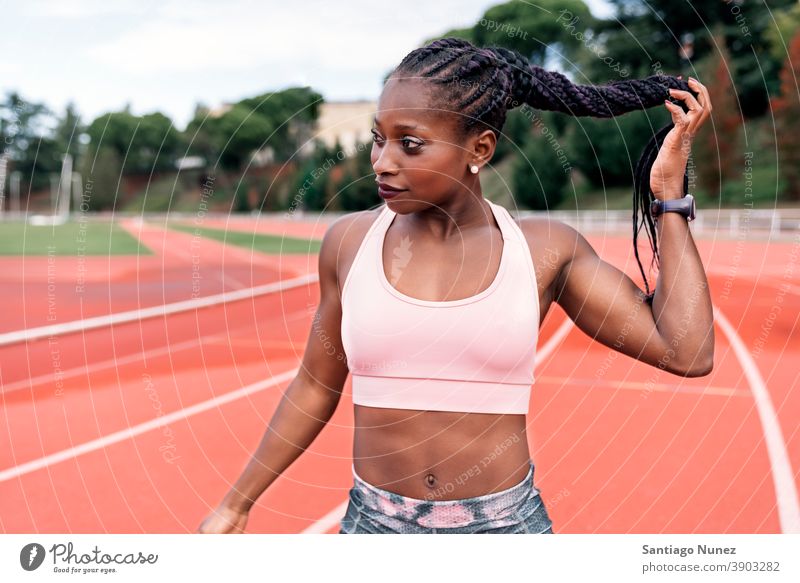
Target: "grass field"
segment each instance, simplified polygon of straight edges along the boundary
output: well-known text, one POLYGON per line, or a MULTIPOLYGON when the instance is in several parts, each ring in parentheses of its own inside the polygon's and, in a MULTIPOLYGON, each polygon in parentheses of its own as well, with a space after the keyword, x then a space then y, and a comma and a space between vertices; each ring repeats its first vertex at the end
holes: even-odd
POLYGON ((190 225, 171 223, 167 226, 173 229, 198 235, 233 245, 265 253, 278 254, 315 254, 319 252, 321 242, 317 241, 235 231, 209 228, 204 227, 200 228, 190 225))
POLYGON ((151 251, 114 222, 77 221, 59 225, 36 226, 23 222, 0 222, 0 255, 34 256, 43 255, 152 255, 151 251))

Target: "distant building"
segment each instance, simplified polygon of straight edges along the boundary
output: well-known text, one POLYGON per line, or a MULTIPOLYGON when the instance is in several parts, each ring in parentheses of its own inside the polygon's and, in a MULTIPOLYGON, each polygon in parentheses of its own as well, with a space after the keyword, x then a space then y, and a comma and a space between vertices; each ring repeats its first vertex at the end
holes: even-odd
POLYGON ((208 109, 208 116, 212 118, 216 118, 220 117, 226 113, 231 110, 234 104, 229 102, 224 102, 216 106, 208 109))
POLYGON ((359 142, 368 142, 371 138, 372 119, 377 109, 376 101, 362 100, 361 101, 323 102, 320 107, 319 115, 313 137, 322 141, 329 147, 334 147, 337 140, 345 152, 351 152, 359 142))
POLYGON ((175 167, 179 170, 185 170, 197 168, 202 168, 206 166, 206 160, 201 156, 187 156, 179 158, 175 161, 175 167))
MULTIPOLYGON (((353 153, 357 143, 368 143, 371 139, 372 120, 377 109, 377 102, 366 100, 352 101, 324 102, 320 105, 318 118, 313 128, 290 124, 289 131, 299 139, 299 149, 295 156, 301 159, 313 153, 315 141, 320 140, 329 148, 333 148, 337 141, 346 154, 353 153)), ((254 166, 264 166, 274 162, 274 151, 271 146, 267 145, 254 152, 251 161, 254 166)), ((219 117, 230 111, 234 103, 222 103, 207 110, 207 115, 212 118, 219 117)), ((178 163, 190 166, 196 164, 196 160, 182 160, 178 163)))

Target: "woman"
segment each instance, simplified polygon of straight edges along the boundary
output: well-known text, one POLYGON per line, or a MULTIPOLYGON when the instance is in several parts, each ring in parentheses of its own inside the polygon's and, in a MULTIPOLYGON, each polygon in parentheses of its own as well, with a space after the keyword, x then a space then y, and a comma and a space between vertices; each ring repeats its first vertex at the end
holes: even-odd
POLYGON ((252 461, 217 509, 197 528, 201 532, 242 532, 256 497, 305 450, 335 412, 347 374, 351 372, 355 413, 353 485, 339 533, 553 533, 552 523, 534 482, 525 424, 538 330, 554 300, 583 332, 619 352, 682 376, 704 376, 712 370, 714 345, 712 310, 706 277, 685 217, 675 211, 649 216, 651 196, 661 201, 683 198, 691 140, 712 109, 707 89, 700 83, 662 75, 603 86, 575 86, 561 75, 530 64, 515 51, 496 47, 478 48, 461 39, 445 38, 409 53, 387 80, 378 104, 371 159, 384 204, 373 210, 353 213, 336 220, 324 235, 319 261, 321 299, 299 373, 289 386, 252 461), (654 293, 643 293, 626 274, 600 259, 583 236, 559 221, 536 217, 517 219, 482 196, 478 171, 491 161, 508 109, 522 104, 582 116, 610 117, 664 102, 674 122, 657 133, 638 164, 634 213, 641 207, 660 272, 654 293), (682 100, 688 111, 668 100, 682 100))

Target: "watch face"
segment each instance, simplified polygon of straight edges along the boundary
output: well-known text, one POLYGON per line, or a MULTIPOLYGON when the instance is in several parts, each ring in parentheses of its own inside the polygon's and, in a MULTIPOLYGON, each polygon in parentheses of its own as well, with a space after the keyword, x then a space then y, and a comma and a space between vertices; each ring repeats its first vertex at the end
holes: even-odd
POLYGON ((694 220, 696 215, 696 205, 695 200, 693 196, 689 194, 688 193, 685 197, 690 199, 690 209, 689 213, 688 220, 694 220))

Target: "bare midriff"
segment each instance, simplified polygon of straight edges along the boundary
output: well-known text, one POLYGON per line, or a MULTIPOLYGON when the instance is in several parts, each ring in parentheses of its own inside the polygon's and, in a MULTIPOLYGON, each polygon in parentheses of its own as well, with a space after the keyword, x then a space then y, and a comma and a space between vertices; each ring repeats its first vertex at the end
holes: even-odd
POLYGON ((526 477, 530 458, 526 432, 526 416, 521 414, 489 414, 380 408, 355 405, 353 463, 357 474, 365 481, 377 487, 406 497, 434 501, 476 497, 506 489, 518 484, 526 477))

